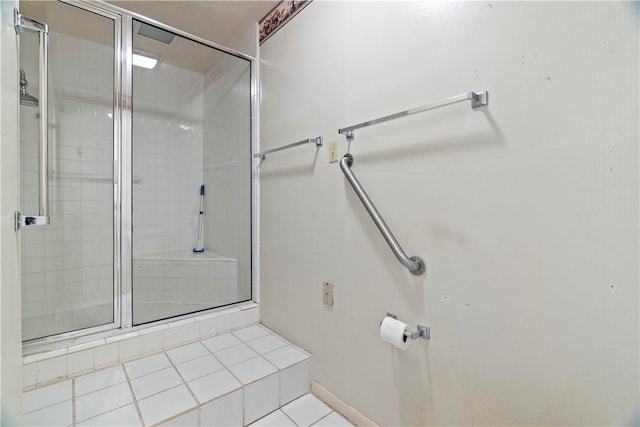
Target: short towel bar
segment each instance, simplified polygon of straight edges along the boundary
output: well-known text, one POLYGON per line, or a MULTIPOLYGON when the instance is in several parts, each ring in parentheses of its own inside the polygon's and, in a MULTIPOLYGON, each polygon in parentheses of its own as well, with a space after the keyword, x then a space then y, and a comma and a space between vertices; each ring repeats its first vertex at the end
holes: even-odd
POLYGON ((266 155, 272 153, 308 143, 313 143, 317 146, 323 146, 323 141, 321 136, 314 138, 309 138, 296 142, 280 147, 265 151, 264 152, 260 152, 253 154, 253 157, 258 158, 264 160, 266 159, 266 155))

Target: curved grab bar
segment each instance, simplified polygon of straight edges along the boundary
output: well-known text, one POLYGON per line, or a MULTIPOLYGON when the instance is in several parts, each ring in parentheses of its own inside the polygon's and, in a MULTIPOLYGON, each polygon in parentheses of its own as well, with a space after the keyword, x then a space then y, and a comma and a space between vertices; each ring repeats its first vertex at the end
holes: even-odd
POLYGON ((341 169, 374 222, 392 251, 400 263, 408 269, 413 275, 421 275, 426 271, 425 262, 418 256, 408 257, 385 222, 353 173, 350 168, 353 163, 353 156, 347 152, 340 162, 341 169))

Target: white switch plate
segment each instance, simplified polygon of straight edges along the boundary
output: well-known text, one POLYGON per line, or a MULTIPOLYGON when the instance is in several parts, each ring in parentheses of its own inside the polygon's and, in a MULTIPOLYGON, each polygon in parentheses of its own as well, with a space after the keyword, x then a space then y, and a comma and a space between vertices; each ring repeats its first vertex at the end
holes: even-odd
POLYGON ((332 306, 334 305, 334 297, 333 293, 334 285, 331 283, 327 282, 323 282, 323 302, 325 305, 332 306))
POLYGON ((338 161, 338 156, 337 141, 334 140, 329 142, 329 163, 333 163, 338 161))

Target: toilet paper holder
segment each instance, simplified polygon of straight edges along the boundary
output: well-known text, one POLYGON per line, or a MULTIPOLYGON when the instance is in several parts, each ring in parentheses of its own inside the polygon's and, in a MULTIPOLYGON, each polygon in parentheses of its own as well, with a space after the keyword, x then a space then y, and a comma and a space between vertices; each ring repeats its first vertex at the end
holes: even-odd
MULTIPOLYGON (((419 338, 423 338, 429 340, 430 338, 430 327, 425 325, 417 324, 417 330, 414 332, 409 331, 405 331, 405 336, 414 340, 419 338)), ((390 317, 397 320, 398 316, 391 313, 387 313, 385 317, 390 317)), ((382 321, 379 323, 382 324, 382 321)))

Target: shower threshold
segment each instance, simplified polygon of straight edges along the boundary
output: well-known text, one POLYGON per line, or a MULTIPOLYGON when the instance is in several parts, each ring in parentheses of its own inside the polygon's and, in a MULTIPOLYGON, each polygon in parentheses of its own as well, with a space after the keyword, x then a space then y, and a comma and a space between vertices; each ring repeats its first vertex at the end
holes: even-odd
MULTIPOLYGON (((133 339, 132 346, 136 347, 135 340, 150 334, 155 337, 159 330, 167 337, 161 340, 168 346, 173 346, 205 336, 210 336, 221 331, 236 329, 250 324, 257 323, 259 318, 259 305, 252 301, 243 301, 227 306, 214 308, 204 311, 166 318, 125 329, 115 328, 111 325, 106 325, 102 328, 92 328, 93 333, 85 333, 81 330, 69 333, 67 338, 62 339, 58 336, 23 342, 23 360, 25 364, 38 360, 48 359, 62 355, 71 354, 84 349, 96 348, 110 344, 120 342, 128 343, 133 339)), ((123 343, 123 348, 129 345, 123 343)), ((135 347, 132 351, 136 353, 135 347)))

